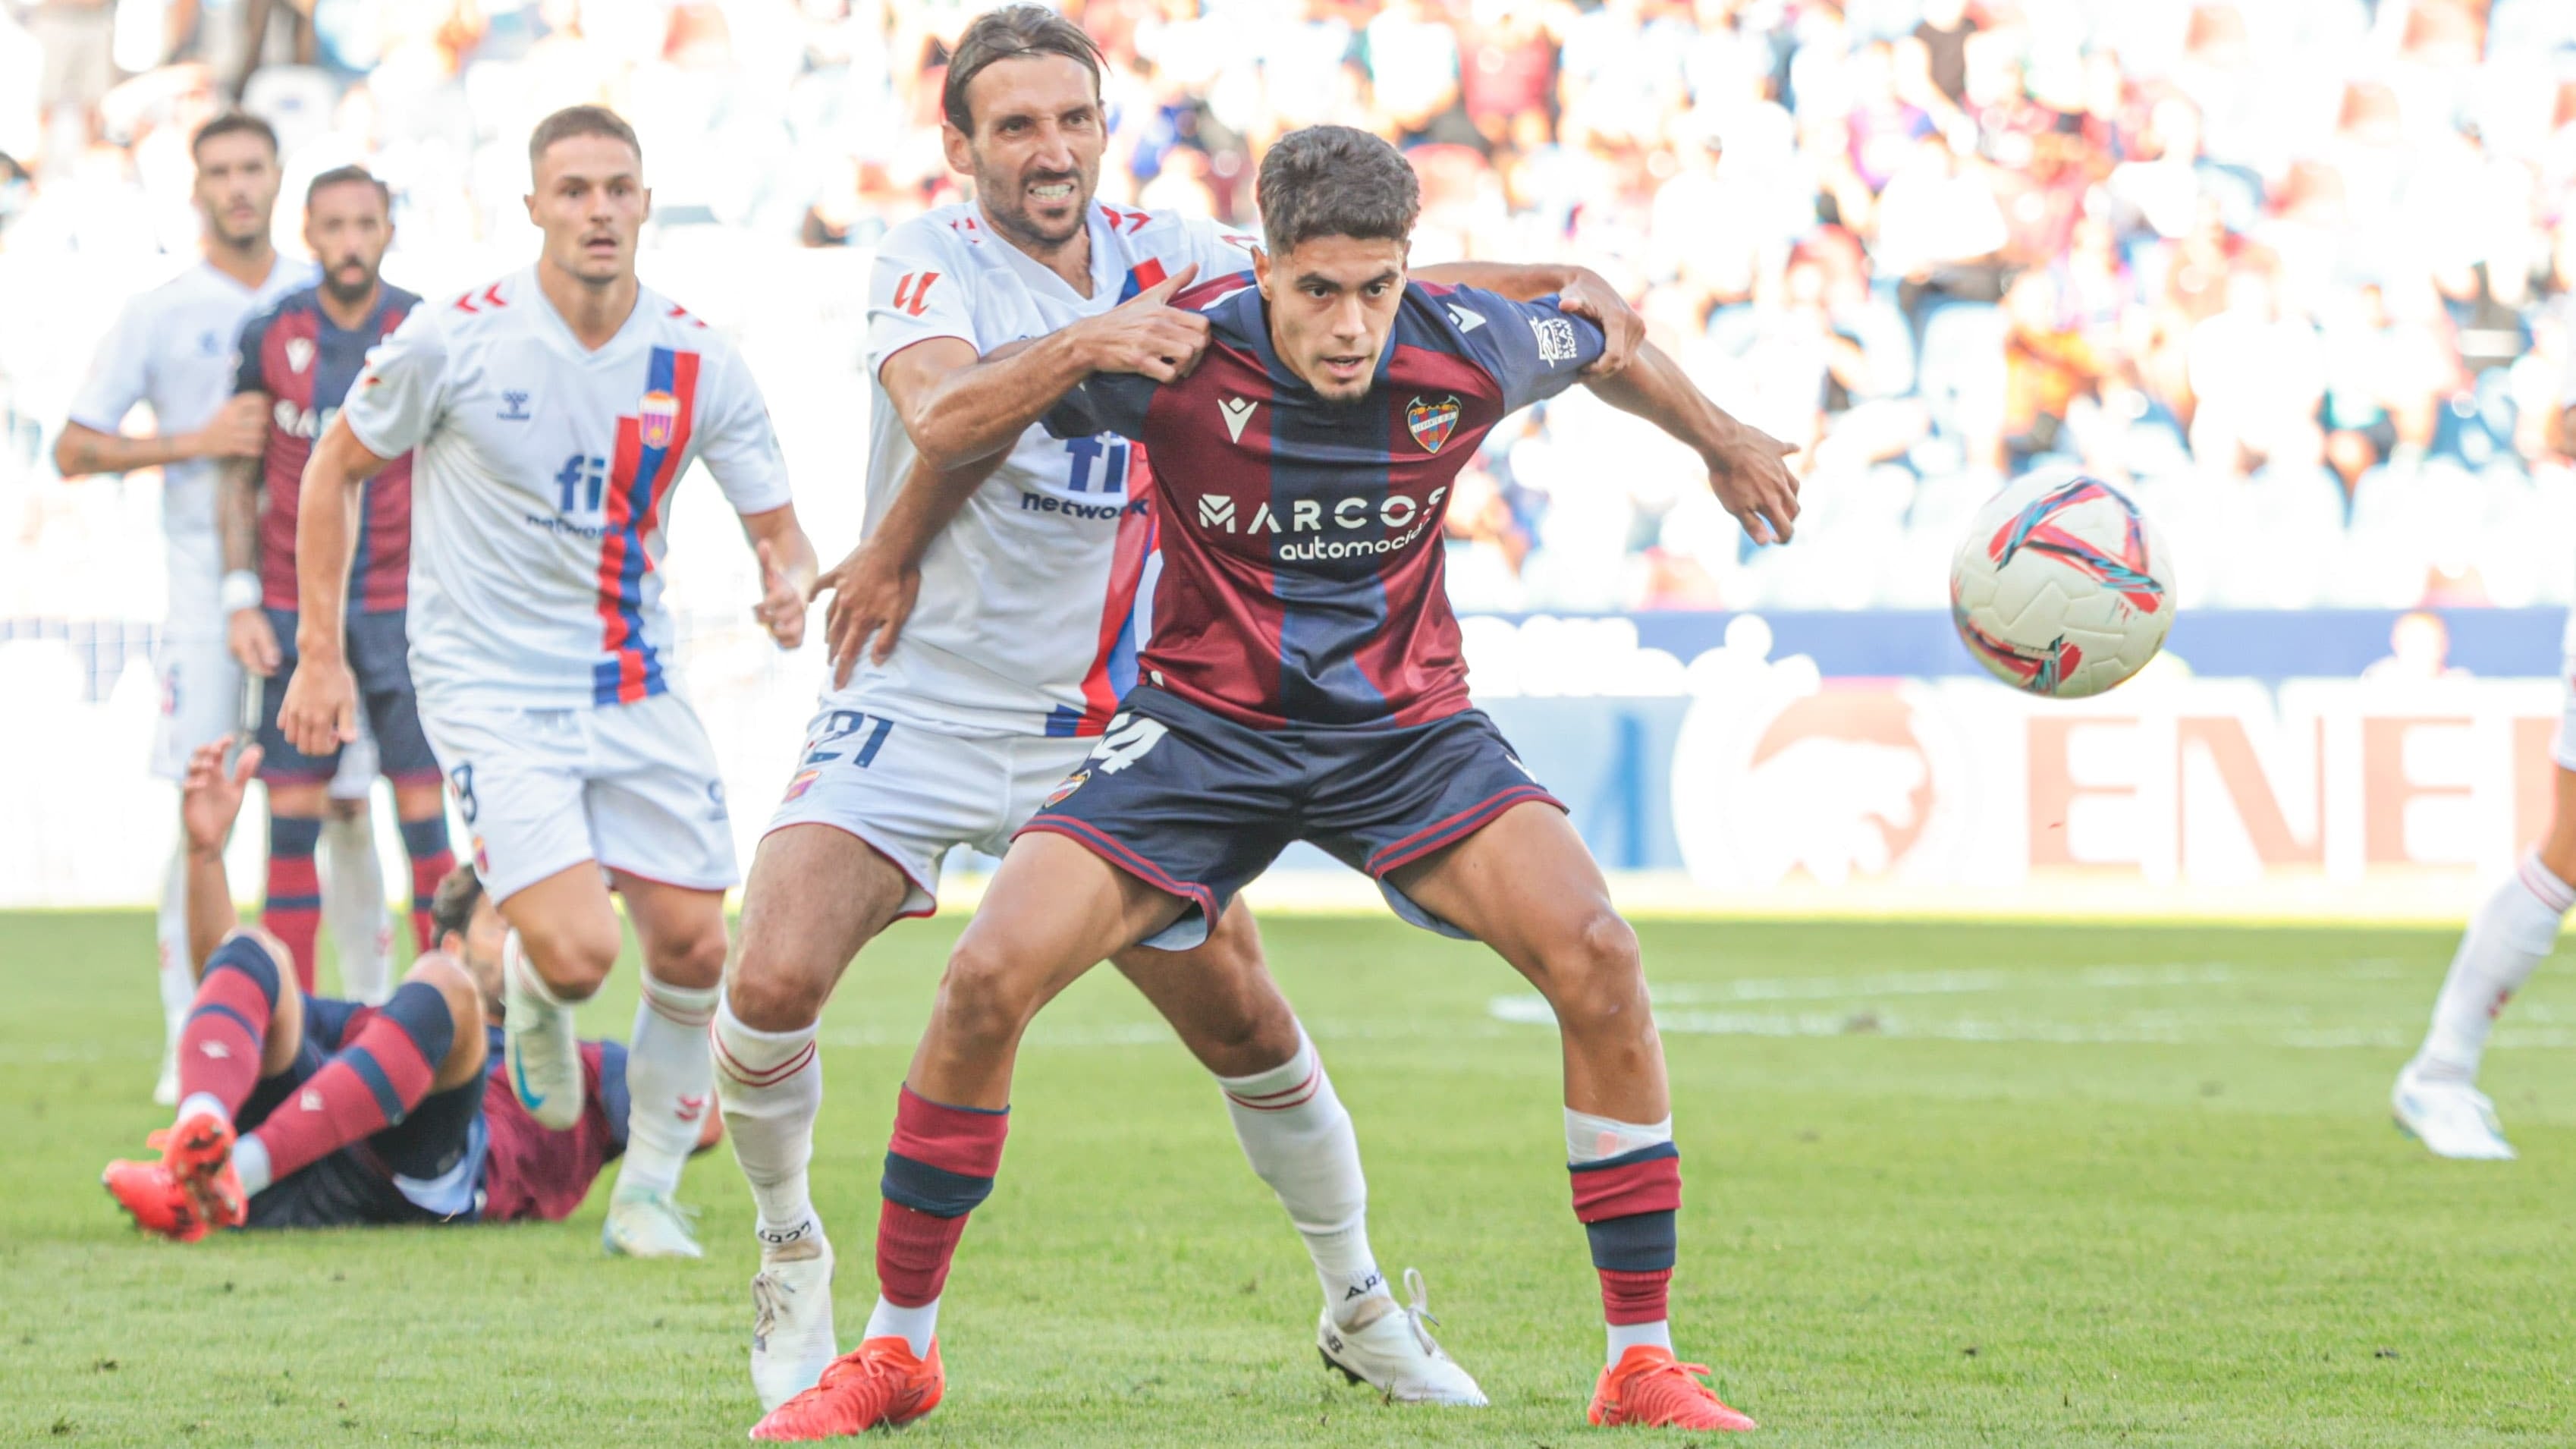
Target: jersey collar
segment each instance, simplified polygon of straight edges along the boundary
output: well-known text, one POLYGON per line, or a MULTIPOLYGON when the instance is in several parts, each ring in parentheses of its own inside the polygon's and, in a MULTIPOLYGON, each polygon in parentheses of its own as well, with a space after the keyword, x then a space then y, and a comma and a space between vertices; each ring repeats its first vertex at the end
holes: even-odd
POLYGON ((978 224, 993 233, 992 242, 1001 249, 1006 262, 1034 290, 1044 292, 1067 305, 1098 311, 1116 305, 1123 278, 1114 225, 1097 202, 1084 211, 1093 291, 1088 299, 1075 292, 1063 277, 1024 251, 1000 233, 982 213, 979 202, 975 204, 978 224))
POLYGON ((540 287, 535 266, 522 269, 514 289, 529 299, 531 315, 539 319, 539 324, 574 358, 587 363, 609 361, 626 353, 637 336, 649 325, 656 308, 662 305, 650 290, 639 283, 634 305, 615 335, 595 351, 586 347, 570 328, 540 287))

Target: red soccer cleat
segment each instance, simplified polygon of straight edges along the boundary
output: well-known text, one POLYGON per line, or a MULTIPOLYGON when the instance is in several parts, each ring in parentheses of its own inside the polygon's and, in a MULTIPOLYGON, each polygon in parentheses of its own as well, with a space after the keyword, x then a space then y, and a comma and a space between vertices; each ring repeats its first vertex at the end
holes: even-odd
POLYGON ((185 1243, 201 1240, 211 1228, 200 1211, 196 1197, 181 1185, 162 1161, 115 1160, 102 1172, 102 1184, 142 1231, 185 1243))
POLYGON ((855 1350, 833 1361, 815 1386, 792 1397, 765 1416, 749 1433, 754 1441, 808 1441, 856 1435, 874 1427, 897 1428, 927 1414, 939 1404, 944 1392, 944 1370, 935 1339, 926 1359, 914 1357, 904 1337, 890 1335, 867 1339, 855 1350))
POLYGON ((1706 1366, 1678 1362, 1669 1349, 1635 1344, 1600 1375, 1588 1414, 1589 1422, 1598 1426, 1670 1427, 1722 1431, 1749 1431, 1758 1427, 1754 1420, 1724 1404, 1697 1376, 1711 1372, 1706 1366))
POLYGON ((162 1149, 162 1160, 174 1179, 195 1198, 200 1216, 213 1227, 239 1227, 246 1221, 248 1196, 230 1157, 237 1137, 232 1123, 218 1116, 202 1113, 177 1122, 173 1127, 151 1134, 146 1143, 162 1149))

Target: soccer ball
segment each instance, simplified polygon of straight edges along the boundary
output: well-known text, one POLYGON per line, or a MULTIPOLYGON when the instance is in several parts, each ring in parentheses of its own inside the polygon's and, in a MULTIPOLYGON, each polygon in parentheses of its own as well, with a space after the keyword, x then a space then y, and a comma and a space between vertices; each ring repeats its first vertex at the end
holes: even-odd
POLYGON ((2027 692, 2059 698, 2081 698, 2106 691, 2136 674, 2159 651, 2174 614, 2174 573, 2163 538, 2131 498, 2109 485, 2061 468, 2025 474, 1982 506, 1954 558, 1950 592, 1954 624, 1969 653, 1999 679, 2027 692))

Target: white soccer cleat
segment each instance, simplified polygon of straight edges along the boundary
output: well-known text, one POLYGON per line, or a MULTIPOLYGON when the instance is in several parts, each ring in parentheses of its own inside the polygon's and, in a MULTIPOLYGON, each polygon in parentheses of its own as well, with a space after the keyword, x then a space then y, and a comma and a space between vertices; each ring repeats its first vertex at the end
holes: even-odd
POLYGON ((1419 1271, 1409 1268, 1403 1273, 1408 1302, 1400 1307, 1391 1296, 1373 1295, 1361 1301, 1350 1324, 1338 1324, 1329 1308, 1319 1319, 1318 1346, 1327 1368, 1339 1371, 1354 1384, 1365 1382, 1395 1402, 1482 1407, 1489 1402, 1473 1378, 1444 1352, 1425 1327, 1438 1321, 1427 1311, 1427 1293, 1419 1271))
POLYGON ((2411 1061, 2398 1077, 2392 1092, 2392 1105, 2397 1125, 2440 1158, 2465 1160, 2513 1160, 2517 1154, 2503 1137, 2490 1099, 2467 1081, 2430 1076, 2411 1061))
POLYGON ((696 1211, 661 1193, 645 1189, 620 1187, 613 1192, 602 1230, 603 1246, 609 1254, 648 1259, 699 1259, 704 1251, 697 1241, 693 1223, 696 1211))
POLYGON ((541 995, 525 979, 535 969, 524 958, 515 932, 506 939, 503 955, 505 1063, 515 1095, 534 1120, 549 1130, 569 1130, 579 1122, 584 1107, 583 1070, 571 1009, 541 995))
POLYGON ((835 1261, 828 1241, 818 1237, 790 1245, 781 1253, 764 1252, 751 1288, 755 1311, 750 1354, 751 1376, 764 1414, 815 1384, 838 1355, 831 1292, 835 1261))

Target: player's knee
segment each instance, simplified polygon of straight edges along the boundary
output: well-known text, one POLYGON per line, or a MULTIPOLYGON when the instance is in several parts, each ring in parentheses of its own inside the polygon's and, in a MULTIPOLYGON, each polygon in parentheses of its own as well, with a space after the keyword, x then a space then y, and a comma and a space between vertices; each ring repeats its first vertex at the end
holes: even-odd
POLYGON ((520 940, 529 960, 552 992, 569 1001, 585 1000, 600 990, 612 968, 623 943, 611 918, 605 929, 587 928, 532 934, 522 927, 520 940))
POLYGON ((1553 988, 1552 1003, 1562 1025, 1569 1027, 1611 1028, 1626 1022, 1649 1022, 1638 941, 1632 927, 1605 904, 1586 916, 1548 966, 1553 988))
POLYGON ((2576 882, 2576 813, 2560 810, 2554 813, 2550 826, 2537 851, 2541 864, 2561 881, 2576 882))
POLYGON ((727 1001, 735 1019, 757 1031, 798 1031, 817 1022, 828 992, 831 972, 805 969, 808 965, 776 952, 756 952, 747 948, 726 979, 727 1001))
POLYGON ((456 1037, 460 1040, 480 1033, 482 1029, 482 999, 480 989, 462 963, 443 952, 431 951, 418 956, 403 978, 405 984, 420 983, 434 989, 446 1005, 456 1037))
POLYGON ((1015 1039, 1033 1013, 1028 993, 1017 979, 1007 959, 982 945, 971 930, 953 949, 940 986, 937 1009, 943 1026, 953 1036, 980 1043, 1007 1043, 1015 1039))
POLYGON ((697 989, 714 986, 722 979, 728 953, 728 940, 720 917, 707 927, 672 940, 656 940, 648 953, 646 964, 654 979, 676 986, 697 989))

